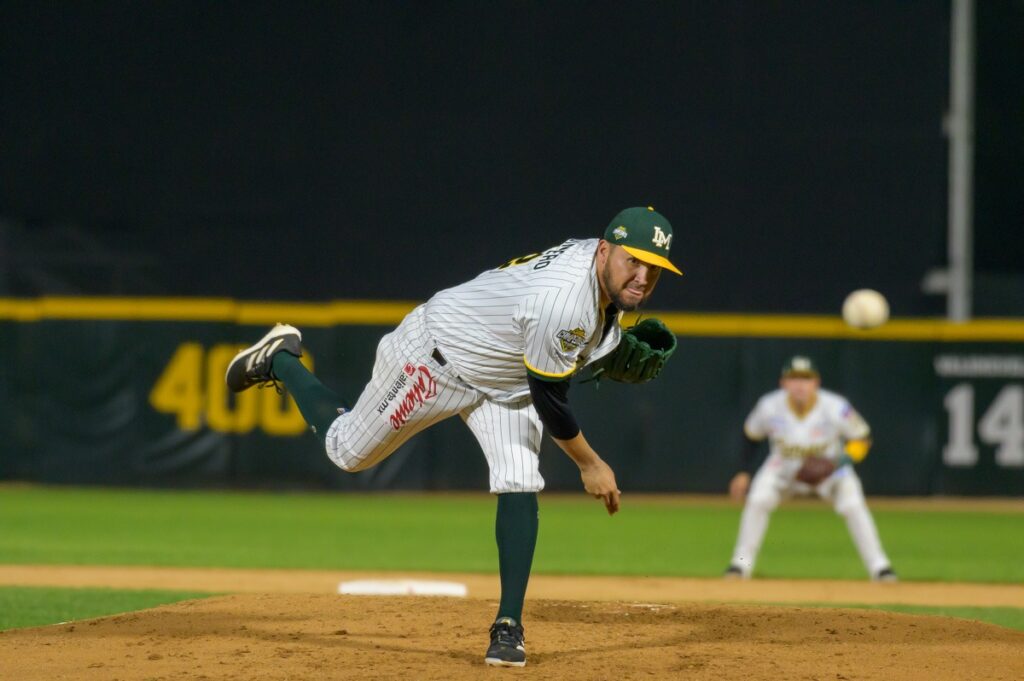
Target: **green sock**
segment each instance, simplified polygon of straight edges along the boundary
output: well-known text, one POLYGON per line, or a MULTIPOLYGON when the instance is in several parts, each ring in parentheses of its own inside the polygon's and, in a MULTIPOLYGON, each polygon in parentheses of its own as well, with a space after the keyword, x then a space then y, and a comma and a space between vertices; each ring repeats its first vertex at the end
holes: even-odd
POLYGON ((501 588, 501 599, 497 617, 511 617, 521 624, 523 606, 538 533, 538 508, 537 493, 507 493, 498 495, 496 523, 496 538, 498 547, 501 588))
POLYGON ((287 352, 279 352, 273 357, 272 368, 274 376, 283 383, 294 398, 302 415, 308 424, 313 426, 315 434, 324 442, 329 428, 339 415, 338 408, 343 406, 343 402, 335 393, 325 386, 293 355, 287 352))

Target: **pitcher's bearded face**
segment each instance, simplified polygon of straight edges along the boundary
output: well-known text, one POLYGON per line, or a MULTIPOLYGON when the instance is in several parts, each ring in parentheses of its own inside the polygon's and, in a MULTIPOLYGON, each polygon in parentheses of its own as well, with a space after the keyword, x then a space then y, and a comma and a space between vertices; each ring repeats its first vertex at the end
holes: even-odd
POLYGON ((635 311, 648 299, 655 287, 661 273, 661 268, 641 261, 622 248, 603 241, 598 250, 597 259, 598 277, 603 293, 620 311, 635 311))

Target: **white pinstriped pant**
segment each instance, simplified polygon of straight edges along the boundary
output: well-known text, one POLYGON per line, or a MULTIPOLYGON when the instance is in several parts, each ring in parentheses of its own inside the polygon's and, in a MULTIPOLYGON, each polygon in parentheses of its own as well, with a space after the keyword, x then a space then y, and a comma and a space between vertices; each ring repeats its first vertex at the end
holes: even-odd
POLYGON ((331 424, 326 437, 326 452, 334 464, 349 472, 365 470, 382 461, 413 435, 451 416, 460 415, 476 437, 485 455, 490 471, 490 492, 495 493, 541 491, 545 485, 538 466, 542 424, 529 396, 508 404, 495 402, 461 380, 454 372, 450 363, 443 365, 432 355, 436 346, 425 329, 423 306, 411 312, 396 329, 382 338, 378 346, 372 376, 353 408, 340 416, 331 424))

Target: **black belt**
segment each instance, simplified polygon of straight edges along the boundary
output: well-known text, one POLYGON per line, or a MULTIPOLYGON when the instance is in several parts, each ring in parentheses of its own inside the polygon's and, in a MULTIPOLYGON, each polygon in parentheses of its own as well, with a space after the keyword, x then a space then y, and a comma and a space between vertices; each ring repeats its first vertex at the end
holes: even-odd
POLYGON ((447 361, 439 350, 436 346, 431 353, 431 357, 441 366, 445 366, 447 363, 447 361))

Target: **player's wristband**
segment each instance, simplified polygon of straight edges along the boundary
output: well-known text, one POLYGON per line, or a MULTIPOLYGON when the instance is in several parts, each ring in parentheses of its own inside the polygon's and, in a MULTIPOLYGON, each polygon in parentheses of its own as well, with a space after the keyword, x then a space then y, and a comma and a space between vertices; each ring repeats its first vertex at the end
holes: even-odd
POLYGON ((853 463, 858 463, 866 457, 871 445, 870 439, 866 438, 862 438, 847 441, 844 447, 845 454, 853 463))

